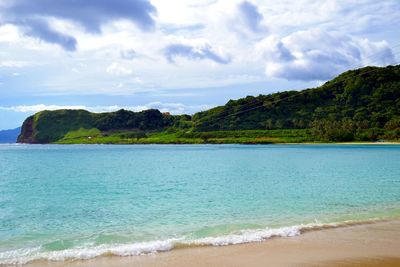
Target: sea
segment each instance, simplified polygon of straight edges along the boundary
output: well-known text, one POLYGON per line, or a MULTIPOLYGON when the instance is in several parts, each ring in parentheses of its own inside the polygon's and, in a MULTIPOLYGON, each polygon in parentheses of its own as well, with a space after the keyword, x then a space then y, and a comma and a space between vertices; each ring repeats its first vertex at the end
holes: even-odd
POLYGON ((23 264, 33 261, 68 261, 110 256, 140 256, 165 252, 183 247, 198 246, 221 246, 266 241, 272 238, 289 238, 300 235, 306 231, 400 218, 400 146, 396 145, 230 145, 33 145, 13 144, 0 146, 0 264, 23 264))

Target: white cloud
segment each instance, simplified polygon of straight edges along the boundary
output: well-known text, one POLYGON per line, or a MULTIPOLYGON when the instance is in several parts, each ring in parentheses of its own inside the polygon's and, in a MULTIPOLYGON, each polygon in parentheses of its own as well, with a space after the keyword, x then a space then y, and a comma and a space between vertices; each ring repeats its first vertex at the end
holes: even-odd
POLYGON ((152 108, 154 109, 158 109, 162 112, 169 112, 172 114, 191 114, 197 112, 206 110, 212 107, 208 105, 187 105, 180 103, 168 103, 156 102, 152 102, 144 106, 147 107, 141 110, 152 108))
POLYGON ((96 106, 74 105, 47 105, 43 104, 31 105, 24 105, 14 106, 8 107, 0 106, 0 110, 17 112, 20 113, 34 113, 39 112, 45 110, 58 110, 63 109, 82 110, 87 110, 93 112, 111 112, 116 111, 122 109, 134 111, 136 112, 149 109, 158 109, 162 112, 169 112, 172 114, 191 114, 196 112, 206 110, 212 107, 208 105, 187 105, 180 103, 163 103, 158 101, 156 102, 151 102, 144 105, 130 106, 113 105, 109 106, 96 106))
POLYGON ((0 110, 11 111, 25 113, 40 112, 38 111, 49 110, 68 109, 85 109, 86 107, 82 105, 76 106, 71 106, 53 105, 49 105, 39 104, 37 105, 23 105, 8 107, 4 107, 0 106, 0 110))
POLYGON ((328 32, 317 29, 312 29, 305 31, 297 31, 285 37, 281 38, 277 36, 269 36, 257 44, 257 50, 266 61, 266 67, 265 71, 267 76, 287 79, 308 81, 315 80, 327 80, 332 78, 345 70, 352 69, 370 64, 375 65, 386 65, 394 62, 394 55, 386 42, 374 42, 338 32, 328 32))
POLYGON ((0 26, 0 43, 15 43, 19 41, 20 41, 21 37, 20 35, 17 27, 13 25, 7 24, 0 26))
POLYGON ((13 60, 10 60, 6 61, 0 61, 0 67, 9 68, 20 68, 30 66, 34 65, 33 64, 33 63, 26 61, 19 61, 13 60))
POLYGON ((207 59, 220 64, 227 64, 231 62, 231 56, 221 46, 217 47, 213 47, 207 39, 202 38, 192 39, 188 39, 181 36, 178 37, 172 36, 168 39, 171 39, 171 43, 164 48, 164 55, 169 62, 174 63, 177 58, 185 58, 191 60, 200 60, 207 59))
POLYGON ((112 64, 107 67, 106 72, 113 75, 120 76, 125 76, 130 75, 134 72, 132 70, 127 68, 123 66, 119 63, 117 62, 113 62, 112 64))

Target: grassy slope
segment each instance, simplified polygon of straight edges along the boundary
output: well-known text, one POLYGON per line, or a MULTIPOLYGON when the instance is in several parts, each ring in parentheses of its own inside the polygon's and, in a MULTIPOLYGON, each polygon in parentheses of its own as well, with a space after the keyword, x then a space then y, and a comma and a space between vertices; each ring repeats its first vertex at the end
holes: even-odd
POLYGON ((137 138, 127 136, 126 132, 117 132, 104 134, 93 134, 95 130, 86 130, 80 129, 79 134, 75 132, 69 134, 55 143, 61 144, 74 144, 78 143, 83 144, 202 144, 206 143, 215 144, 231 144, 235 143, 242 144, 258 144, 281 143, 293 143, 312 142, 313 140, 308 129, 295 130, 255 130, 233 131, 198 132, 155 132, 146 134, 146 136, 137 138))

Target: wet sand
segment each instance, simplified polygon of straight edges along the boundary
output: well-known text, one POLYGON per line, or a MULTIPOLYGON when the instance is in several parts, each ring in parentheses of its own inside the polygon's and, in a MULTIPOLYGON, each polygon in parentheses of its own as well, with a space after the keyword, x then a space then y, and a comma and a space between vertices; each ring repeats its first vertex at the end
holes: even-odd
POLYGON ((81 267, 96 266, 100 267, 111 266, 144 266, 174 266, 179 267, 188 266, 192 267, 203 266, 290 266, 350 266, 400 266, 400 220, 382 222, 306 232, 300 236, 287 238, 277 238, 258 243, 254 243, 221 247, 201 247, 176 249, 172 251, 153 255, 124 257, 108 256, 88 260, 64 262, 36 262, 25 266, 49 266, 53 267, 64 266, 81 267))

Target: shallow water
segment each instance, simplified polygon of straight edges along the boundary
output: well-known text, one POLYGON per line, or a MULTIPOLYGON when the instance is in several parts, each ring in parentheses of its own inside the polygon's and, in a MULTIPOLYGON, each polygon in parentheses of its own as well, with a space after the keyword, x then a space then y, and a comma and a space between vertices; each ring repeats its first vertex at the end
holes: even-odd
POLYGON ((336 145, 144 145, 127 146, 107 145, 0 145, 0 263, 23 263, 36 259, 64 260, 82 258, 90 258, 104 254, 133 255, 169 250, 179 245, 222 245, 258 241, 274 236, 289 236, 301 234, 302 225, 317 225, 335 222, 354 221, 400 217, 400 146, 336 145))

